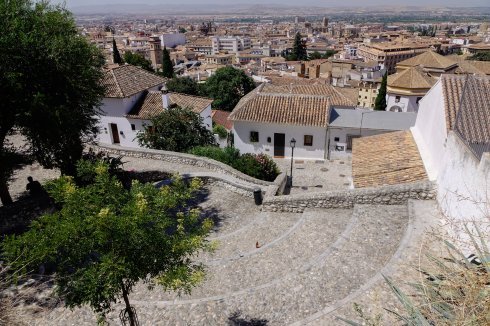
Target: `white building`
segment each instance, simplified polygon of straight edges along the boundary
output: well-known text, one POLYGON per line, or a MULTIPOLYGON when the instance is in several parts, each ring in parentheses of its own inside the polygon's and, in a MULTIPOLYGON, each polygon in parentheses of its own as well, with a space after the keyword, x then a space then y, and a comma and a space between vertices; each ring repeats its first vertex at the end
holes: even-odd
POLYGON ((97 141, 104 144, 117 144, 123 147, 139 147, 136 137, 137 133, 144 130, 144 125, 151 125, 150 119, 164 110, 175 105, 185 108, 190 108, 204 119, 203 124, 210 130, 212 129, 211 112, 211 99, 204 98, 175 93, 166 93, 161 91, 166 79, 131 65, 123 65, 105 71, 103 83, 106 88, 106 93, 101 106, 102 113, 99 118, 97 141))
POLYGON ((409 131, 362 138, 354 141, 353 158, 353 180, 356 188, 371 187, 429 180, 435 183, 437 190, 437 201, 442 211, 452 223, 451 232, 463 227, 461 222, 476 221, 489 232, 490 202, 490 77, 483 76, 443 74, 421 101, 415 125, 409 131))
POLYGON ((161 45, 163 49, 163 47, 169 48, 173 48, 177 46, 178 45, 185 45, 186 43, 186 39, 185 34, 179 33, 171 33, 167 34, 164 34, 159 37, 161 41, 161 45))
POLYGON ((216 54, 222 51, 237 53, 251 48, 251 42, 250 38, 246 37, 240 37, 228 36, 220 37, 216 36, 212 38, 212 54, 216 54))
POLYGON ((442 75, 440 79, 421 101, 416 123, 412 129, 412 133, 416 142, 429 179, 436 182, 438 191, 438 202, 442 210, 450 217, 458 220, 485 219, 490 217, 489 207, 490 181, 490 77, 485 77, 450 75, 442 75))
POLYGON ((294 138, 296 142, 294 157, 300 159, 328 159, 330 154, 335 156, 344 155, 349 151, 353 138, 399 130, 406 130, 413 126, 415 119, 415 114, 402 115, 389 112, 374 112, 370 110, 354 110, 354 104, 331 85, 301 85, 279 86, 268 84, 263 84, 242 98, 229 117, 233 121, 234 145, 243 153, 264 153, 274 157, 291 157, 290 141, 294 138))
POLYGON ((419 107, 419 102, 436 81, 437 80, 429 76, 420 67, 416 66, 400 71, 388 76, 387 85, 387 106, 385 110, 395 112, 417 112, 419 107))

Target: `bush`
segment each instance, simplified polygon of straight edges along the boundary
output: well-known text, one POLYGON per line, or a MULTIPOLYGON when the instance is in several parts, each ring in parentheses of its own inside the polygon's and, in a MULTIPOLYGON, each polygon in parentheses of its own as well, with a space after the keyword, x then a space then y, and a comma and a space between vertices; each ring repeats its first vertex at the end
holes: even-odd
POLYGON ((213 134, 217 134, 219 137, 219 138, 223 139, 227 137, 228 133, 228 132, 225 127, 224 127, 221 125, 215 125, 213 128, 213 134))
POLYGON ((268 181, 273 181, 279 173, 279 169, 271 157, 265 154, 245 154, 241 155, 238 149, 231 147, 227 147, 223 149, 216 147, 207 146, 205 147, 197 147, 191 150, 189 154, 206 157, 210 158, 228 165, 241 172, 257 179, 268 181))

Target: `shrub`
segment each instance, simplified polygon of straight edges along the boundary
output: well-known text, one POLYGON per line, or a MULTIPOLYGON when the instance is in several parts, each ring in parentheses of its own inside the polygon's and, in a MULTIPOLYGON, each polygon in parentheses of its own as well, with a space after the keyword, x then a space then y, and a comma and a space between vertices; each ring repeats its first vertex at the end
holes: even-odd
POLYGON ((221 125, 215 125, 213 128, 213 134, 217 134, 221 139, 226 138, 228 134, 228 132, 225 127, 224 127, 221 125))
POLYGON ((271 157, 265 154, 246 154, 240 155, 239 150, 233 147, 227 147, 223 149, 216 147, 207 146, 205 147, 197 147, 191 150, 189 154, 206 157, 213 159, 228 165, 241 172, 257 179, 268 181, 273 181, 279 173, 279 169, 271 157))

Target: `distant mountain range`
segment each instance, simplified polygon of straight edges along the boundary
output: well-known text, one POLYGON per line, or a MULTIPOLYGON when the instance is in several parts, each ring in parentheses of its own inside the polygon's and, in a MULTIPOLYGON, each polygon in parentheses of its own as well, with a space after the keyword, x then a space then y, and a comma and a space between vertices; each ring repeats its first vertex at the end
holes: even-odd
POLYGON ((369 13, 426 12, 430 11, 475 13, 480 15, 490 13, 490 7, 458 8, 435 6, 384 6, 354 7, 335 7, 307 6, 303 5, 299 6, 268 4, 203 4, 184 4, 147 5, 149 4, 116 4, 76 6, 68 6, 68 8, 77 15, 87 15, 100 14, 123 15, 147 14, 156 15, 196 15, 203 14, 208 15, 212 14, 219 15, 252 15, 256 16, 267 15, 281 16, 282 15, 318 15, 332 13, 358 13, 362 12, 369 13))

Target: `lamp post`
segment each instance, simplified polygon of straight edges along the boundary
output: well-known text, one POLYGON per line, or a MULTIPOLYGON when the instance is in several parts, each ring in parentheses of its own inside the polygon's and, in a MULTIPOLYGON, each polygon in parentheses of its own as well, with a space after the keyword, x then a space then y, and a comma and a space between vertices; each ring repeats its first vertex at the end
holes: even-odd
POLYGON ((293 184, 292 180, 293 176, 293 166, 294 150, 296 143, 296 141, 293 137, 290 141, 291 151, 291 164, 290 181, 290 186, 291 188, 293 184))

